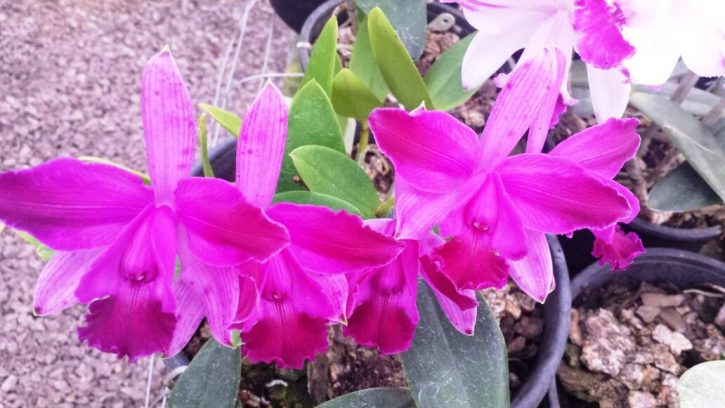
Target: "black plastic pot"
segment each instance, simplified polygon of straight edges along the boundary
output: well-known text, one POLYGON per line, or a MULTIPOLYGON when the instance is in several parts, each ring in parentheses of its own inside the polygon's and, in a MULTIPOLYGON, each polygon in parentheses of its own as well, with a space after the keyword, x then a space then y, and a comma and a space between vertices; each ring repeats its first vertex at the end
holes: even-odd
MULTIPOLYGON (((327 0, 314 10, 309 16, 302 27, 300 34, 300 43, 304 43, 313 44, 322 30, 325 24, 332 14, 336 7, 344 3, 340 0, 327 0)), ((427 3, 427 18, 429 22, 436 18, 439 14, 448 13, 454 17, 455 22, 451 30, 462 38, 476 31, 465 19, 462 13, 456 8, 448 5, 435 2, 427 3)), ((306 69, 311 53, 311 49, 306 47, 299 47, 299 58, 303 71, 306 69)), ((345 21, 348 13, 344 12, 338 15, 338 21, 341 23, 345 21)))
POLYGON ((299 33, 306 19, 324 0, 270 0, 272 6, 281 19, 292 29, 299 33))
MULTIPOLYGON (((685 289, 709 283, 725 287, 725 263, 697 253, 677 249, 663 248, 650 248, 647 253, 637 258, 626 271, 618 272, 612 272, 609 267, 596 264, 591 265, 571 281, 571 297, 573 305, 577 305, 584 300, 581 295, 595 289, 603 287, 613 282, 631 282, 634 288, 639 282, 648 282, 652 283, 665 282, 672 284, 681 289, 685 289)), ((565 395, 559 395, 556 384, 549 389, 549 396, 548 400, 551 408, 575 406, 569 405, 565 395)))

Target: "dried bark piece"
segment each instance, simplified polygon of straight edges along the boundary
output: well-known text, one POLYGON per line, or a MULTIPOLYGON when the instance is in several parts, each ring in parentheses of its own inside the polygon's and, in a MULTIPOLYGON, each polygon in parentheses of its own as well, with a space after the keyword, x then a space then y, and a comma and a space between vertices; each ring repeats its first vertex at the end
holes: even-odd
POLYGON ((681 305, 685 301, 685 296, 681 294, 671 295, 655 293, 642 293, 641 296, 642 303, 646 306, 663 308, 666 307, 673 307, 681 305))
POLYGON ((680 313, 674 308, 669 307, 661 310, 659 316, 662 321, 673 330, 680 333, 685 333, 687 329, 687 325, 684 319, 680 313))
POLYGON ((637 314, 644 322, 649 323, 653 322, 659 314, 661 310, 659 307, 647 306, 644 305, 637 308, 636 311, 637 314))

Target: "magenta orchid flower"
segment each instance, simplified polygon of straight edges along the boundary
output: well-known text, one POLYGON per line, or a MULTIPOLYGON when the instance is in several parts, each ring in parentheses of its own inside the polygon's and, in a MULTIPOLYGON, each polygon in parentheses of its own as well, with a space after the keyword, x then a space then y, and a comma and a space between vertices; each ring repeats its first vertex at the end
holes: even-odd
MULTIPOLYGON (((226 330, 226 339, 230 339, 229 330, 241 330, 244 354, 253 361, 275 362, 282 367, 301 368, 305 361, 328 347, 328 324, 344 320, 347 295, 347 284, 344 274, 387 264, 403 250, 403 245, 363 225, 359 217, 317 206, 288 203, 272 204, 282 163, 287 129, 288 110, 281 93, 269 83, 253 103, 245 116, 237 147, 236 185, 246 200, 257 207, 265 209, 266 215, 284 227, 289 235, 290 245, 266 260, 248 262, 237 268, 237 275, 257 283, 256 286, 238 285, 237 304, 228 304, 225 310, 238 313, 220 320, 219 330, 226 330)), ((187 338, 201 319, 198 317, 189 321, 180 339, 187 338)), ((234 296, 227 291, 228 298, 234 296)))
MULTIPOLYGON (((157 352, 170 354, 177 323, 177 304, 172 287, 177 256, 185 263, 187 259, 199 259, 218 265, 237 265, 251 260, 264 261, 287 245, 289 238, 285 229, 265 216, 263 212, 247 203, 239 191, 223 181, 190 177, 195 147, 195 118, 191 101, 175 62, 167 49, 149 60, 142 77, 142 112, 151 187, 145 185, 140 177, 108 165, 88 163, 69 158, 57 159, 33 168, 0 174, 0 218, 10 226, 27 232, 57 252, 41 274, 36 287, 34 305, 36 313, 42 315, 58 312, 79 302, 90 305, 85 325, 78 330, 80 338, 100 350, 135 359, 157 352)), ((191 265, 183 265, 181 275, 192 274, 202 275, 191 265)))
MULTIPOLYGON (((566 55, 566 71, 568 72, 571 61, 572 50, 576 50, 586 64, 589 78, 592 102, 597 117, 601 122, 610 117, 621 117, 627 105, 631 86, 625 71, 622 67, 622 61, 634 54, 635 49, 623 36, 621 31, 626 20, 620 4, 624 1, 590 0, 446 0, 458 3, 463 7, 465 17, 478 31, 465 54, 462 69, 463 86, 467 88, 478 87, 497 70, 516 50, 525 49, 519 61, 525 61, 545 46, 552 45, 566 55)), ((562 101, 569 106, 575 102, 569 95, 567 88, 568 80, 564 80, 561 90, 562 101)))
MULTIPOLYGON (((473 131, 446 113, 420 110, 410 113, 397 109, 378 109, 371 114, 370 126, 382 151, 391 159, 396 168, 396 205, 399 239, 416 239, 428 233, 433 226, 438 225, 442 236, 449 238, 445 244, 433 251, 432 258, 459 289, 477 289, 503 286, 510 275, 527 294, 542 303, 554 286, 552 260, 544 234, 568 234, 579 229, 605 229, 629 218, 632 213, 633 194, 613 181, 583 166, 588 161, 540 153, 552 108, 548 94, 559 86, 565 64, 561 53, 546 47, 541 54, 524 62, 511 76, 495 104, 479 141, 473 131), (528 128, 527 153, 508 156, 528 128)), ((584 159, 599 151, 600 138, 580 147, 579 155, 584 159)), ((613 167, 612 158, 603 157, 602 162, 613 167)))
MULTIPOLYGON (((352 303, 349 309, 350 314, 344 333, 354 338, 357 343, 369 347, 377 347, 382 355, 400 353, 409 349, 419 320, 417 300, 418 277, 422 276, 425 281, 431 288, 448 319, 457 330, 466 335, 472 335, 475 324, 478 303, 473 290, 457 290, 452 282, 429 258, 434 248, 443 244, 443 240, 430 231, 422 240, 402 240, 406 249, 391 262, 384 266, 349 275, 352 303)), ((379 232, 392 237, 395 231, 396 221, 391 219, 366 220, 366 224, 379 232)))

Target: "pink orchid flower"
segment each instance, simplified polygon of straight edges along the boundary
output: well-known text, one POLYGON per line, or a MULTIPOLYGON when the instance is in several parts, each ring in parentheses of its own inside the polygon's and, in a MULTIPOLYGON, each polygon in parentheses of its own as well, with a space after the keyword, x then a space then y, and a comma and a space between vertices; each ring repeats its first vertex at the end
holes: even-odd
MULTIPOLYGON (((262 211, 247 203, 241 193, 224 181, 189 177, 195 149, 195 118, 191 101, 175 62, 167 49, 149 60, 142 76, 142 109, 148 168, 152 181, 152 187, 145 186, 141 178, 112 166, 83 162, 69 158, 57 159, 33 168, 0 174, 0 216, 8 225, 31 234, 57 252, 41 274, 36 287, 34 305, 36 313, 41 315, 58 312, 79 302, 90 305, 85 326, 78 329, 80 338, 100 350, 135 359, 157 352, 169 354, 177 322, 175 297, 172 289, 177 255, 182 259, 199 259, 218 265, 235 265, 251 260, 264 261, 287 245, 289 238, 284 228, 266 217, 262 211)), ((199 274, 191 265, 183 265, 181 274, 199 274)))
MULTIPOLYGON (((480 139, 470 129, 446 113, 421 110, 409 113, 399 109, 378 109, 371 114, 370 126, 382 151, 391 159, 396 168, 396 209, 398 216, 398 239, 414 239, 428 233, 433 226, 439 225, 442 236, 450 239, 433 253, 433 258, 460 290, 503 286, 510 275, 527 294, 542 303, 554 286, 553 267, 545 234, 567 234, 579 229, 605 229, 629 218, 633 211, 633 194, 613 181, 582 165, 590 163, 584 159, 607 149, 600 149, 601 137, 579 147, 580 160, 540 153, 553 106, 548 93, 559 87, 565 63, 559 50, 545 48, 541 54, 524 62, 512 75, 496 102, 480 139), (527 153, 508 156, 528 128, 527 153)), ((597 165, 620 166, 619 157, 603 155, 597 165)))
MULTIPOLYGON (((417 300, 418 276, 422 276, 425 281, 432 289, 442 309, 453 326, 463 334, 472 336, 475 324, 478 302, 473 290, 457 290, 452 282, 429 258, 434 248, 443 244, 443 240, 430 231, 422 240, 402 240, 406 249, 395 259, 385 266, 349 275, 352 301, 348 323, 344 330, 345 334, 354 338, 357 343, 370 347, 377 347, 382 355, 400 353, 409 349, 419 320, 417 300)), ((391 219, 366 220, 366 224, 379 232, 389 236, 394 236, 396 221, 391 219)))
MULTIPOLYGON (((242 286, 236 316, 226 318, 227 340, 229 330, 242 330, 243 353, 253 361, 275 362, 282 367, 301 368, 305 361, 328 347, 328 324, 342 320, 346 314, 347 284, 344 274, 387 264, 403 250, 403 245, 363 225, 359 217, 317 206, 288 203, 272 204, 282 163, 287 130, 288 109, 282 96, 274 85, 268 84, 256 99, 245 116, 237 147, 236 185, 247 201, 265 210, 267 215, 286 229, 290 238, 290 246, 262 262, 249 262, 239 268, 239 276, 245 276, 257 282, 259 297, 254 296, 253 288, 242 286)), ((191 329, 193 323, 187 326, 187 334, 191 329)))
MULTIPOLYGON (((572 50, 576 50, 586 64, 590 86, 592 102, 597 117, 601 122, 610 117, 621 117, 627 105, 631 86, 621 62, 635 53, 635 48, 624 39, 621 30, 627 22, 620 4, 624 1, 588 0, 445 0, 458 3, 463 7, 465 17, 478 31, 465 54, 462 69, 463 86, 467 88, 474 88, 480 85, 505 63, 508 58, 518 50, 525 49, 519 61, 524 61, 547 45, 553 45, 566 55, 566 71, 568 72, 571 61, 572 50)), ((568 80, 564 80, 561 90, 563 102, 570 106, 576 101, 569 96, 567 88, 568 80)))

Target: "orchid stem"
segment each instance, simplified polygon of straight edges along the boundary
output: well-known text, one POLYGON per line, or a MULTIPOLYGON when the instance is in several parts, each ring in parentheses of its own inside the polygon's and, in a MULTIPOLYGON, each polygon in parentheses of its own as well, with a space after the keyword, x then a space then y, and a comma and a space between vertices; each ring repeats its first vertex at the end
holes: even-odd
POLYGON ((393 207, 395 203, 395 198, 392 194, 389 198, 384 201, 376 208, 375 213, 376 217, 380 218, 385 217, 387 216, 393 207))
POLYGON ((686 99, 691 90, 696 84, 700 76, 689 70, 684 76, 675 90, 671 96, 670 100, 679 105, 686 99))
POLYGON ((367 121, 363 121, 365 122, 361 122, 360 131, 360 139, 358 144, 357 155, 357 160, 360 165, 363 165, 365 160, 365 153, 368 147, 369 141, 369 130, 368 126, 367 121))
POLYGON ((211 166, 209 161, 207 139, 206 115, 202 114, 199 121, 199 129, 201 150, 201 154, 203 173, 204 177, 213 178, 214 176, 213 170, 211 166))
POLYGON ((721 117, 725 116, 725 97, 723 97, 705 116, 703 119, 703 124, 708 127, 712 128, 718 121, 721 117))

